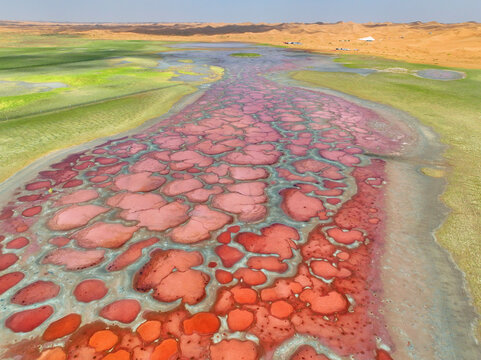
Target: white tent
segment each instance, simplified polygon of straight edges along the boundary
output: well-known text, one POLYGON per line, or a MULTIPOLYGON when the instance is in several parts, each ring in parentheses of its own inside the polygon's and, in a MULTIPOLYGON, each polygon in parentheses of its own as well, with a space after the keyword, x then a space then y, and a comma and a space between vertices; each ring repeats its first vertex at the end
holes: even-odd
POLYGON ((370 42, 376 40, 371 36, 367 36, 369 37, 365 37, 358 39, 364 41, 368 41, 370 42))

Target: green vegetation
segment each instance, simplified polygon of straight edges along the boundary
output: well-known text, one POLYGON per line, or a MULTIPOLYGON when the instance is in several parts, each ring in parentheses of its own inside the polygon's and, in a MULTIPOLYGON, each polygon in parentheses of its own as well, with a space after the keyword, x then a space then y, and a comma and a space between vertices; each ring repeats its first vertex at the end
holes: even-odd
POLYGON ((235 57, 260 57, 261 55, 262 54, 254 53, 233 53, 229 55, 235 57))
POLYGON ((163 70, 156 68, 161 57, 160 52, 167 50, 163 42, 141 41, 93 40, 68 36, 49 35, 37 36, 11 34, 3 35, 0 41, 0 154, 0 181, 4 180, 34 160, 52 151, 133 128, 152 118, 162 115, 181 97, 194 91, 197 84, 218 80, 223 74, 223 68, 206 66, 199 81, 187 83, 176 81, 176 76, 183 74, 197 74, 192 72, 192 64, 187 61, 163 70))
MULTIPOLYGON (((481 263, 480 259, 481 245, 479 238, 481 231, 481 116, 480 90, 481 86, 481 70, 455 69, 448 69, 464 71, 468 77, 462 80, 446 81, 429 80, 402 73, 380 72, 365 76, 349 73, 324 73, 312 71, 293 72, 291 76, 297 80, 354 95, 358 97, 392 106, 411 114, 424 124, 433 128, 441 137, 441 141, 450 146, 444 155, 450 167, 447 177, 448 185, 446 192, 442 196, 443 201, 453 210, 436 235, 438 240, 453 256, 456 262, 465 274, 478 311, 481 311, 481 263)), ((336 60, 342 63, 347 63, 349 67, 382 69, 397 68, 405 68, 411 70, 418 70, 426 68, 442 68, 437 66, 413 64, 379 58, 345 55, 336 60)), ((477 334, 481 336, 481 326, 477 334)))

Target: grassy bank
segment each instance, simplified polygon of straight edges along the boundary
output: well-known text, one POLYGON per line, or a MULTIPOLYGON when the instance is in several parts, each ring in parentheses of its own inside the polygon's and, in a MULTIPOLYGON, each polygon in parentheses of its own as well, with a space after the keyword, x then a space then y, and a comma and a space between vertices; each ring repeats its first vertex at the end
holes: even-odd
POLYGON ((201 78, 188 83, 176 80, 176 76, 192 72, 191 60, 183 60, 168 68, 161 69, 157 68, 162 51, 168 50, 163 42, 148 41, 94 40, 69 36, 47 35, 42 36, 7 34, 0 39, 0 182, 4 180, 36 159, 52 151, 79 144, 97 138, 115 134, 135 127, 152 118, 162 115, 183 96, 193 92, 198 84, 214 81, 222 77, 224 69, 217 67, 205 67, 201 78))
MULTIPOLYGON (((465 79, 452 81, 442 81, 423 79, 404 72, 437 67, 425 65, 412 64, 379 58, 347 55, 336 60, 350 67, 365 68, 374 68, 386 71, 363 76, 351 73, 324 73, 312 71, 302 71, 291 73, 292 78, 314 85, 329 88, 369 100, 389 105, 409 113, 441 135, 441 141, 450 146, 444 155, 450 167, 447 177, 448 186, 446 191, 441 198, 452 211, 445 222, 436 234, 438 240, 453 256, 455 261, 465 273, 477 310, 481 311, 481 245, 479 239, 481 228, 481 103, 480 99, 481 79, 481 70, 451 69, 463 71, 467 75, 465 79)), ((478 337, 481 337, 481 327, 478 326, 478 337)))

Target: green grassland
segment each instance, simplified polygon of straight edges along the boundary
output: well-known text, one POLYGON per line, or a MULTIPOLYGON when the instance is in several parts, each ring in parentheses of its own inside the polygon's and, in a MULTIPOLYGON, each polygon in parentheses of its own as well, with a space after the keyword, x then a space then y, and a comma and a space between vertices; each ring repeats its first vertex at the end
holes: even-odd
MULTIPOLYGON (((373 57, 346 55, 335 60, 354 68, 372 68, 382 70, 391 69, 396 72, 378 72, 366 76, 350 73, 327 73, 311 71, 302 71, 290 73, 294 79, 313 85, 329 88, 369 100, 386 104, 404 111, 412 115, 439 134, 443 143, 447 144, 448 148, 444 155, 449 165, 447 176, 448 186, 441 198, 452 211, 436 235, 438 240, 453 256, 455 261, 465 273, 477 309, 481 312, 481 244, 479 237, 481 228, 481 70, 444 68, 450 70, 463 71, 466 75, 465 79, 450 81, 442 81, 425 79, 397 71, 401 68, 411 71, 429 68, 443 69, 437 66, 413 64, 373 57)), ((478 336, 481 336, 481 327, 478 327, 478 336)), ((439 174, 430 174, 428 169, 428 175, 439 176, 439 174)))
POLYGON ((261 55, 262 54, 254 53, 233 53, 229 55, 235 57, 260 57, 261 55))
POLYGON ((3 34, 0 40, 0 181, 4 180, 34 160, 52 151, 85 142, 96 138, 115 134, 137 126, 150 119, 161 115, 183 96, 193 92, 199 84, 216 80, 223 76, 223 68, 206 67, 202 79, 187 83, 175 79, 182 74, 193 74, 191 61, 187 59, 168 69, 156 69, 162 51, 168 50, 163 42, 144 41, 96 40, 57 35, 43 36, 3 34))

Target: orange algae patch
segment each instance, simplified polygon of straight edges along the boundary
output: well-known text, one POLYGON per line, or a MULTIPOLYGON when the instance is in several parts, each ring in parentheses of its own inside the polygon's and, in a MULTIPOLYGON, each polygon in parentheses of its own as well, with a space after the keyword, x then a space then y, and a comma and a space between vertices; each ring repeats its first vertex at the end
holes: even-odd
POLYGON ((45 350, 42 353, 37 359, 38 360, 66 360, 67 356, 63 349, 59 347, 55 347, 55 348, 45 350))
POLYGON ((257 293, 253 289, 247 288, 235 287, 231 289, 232 293, 236 302, 240 304, 255 304, 257 301, 257 293))
POLYGON ((102 360, 129 360, 130 358, 130 353, 127 351, 122 349, 112 353, 107 354, 102 360))
POLYGON ((190 335, 195 332, 199 334, 204 335, 215 333, 219 329, 220 325, 220 321, 215 315, 211 313, 202 312, 194 315, 190 318, 183 321, 183 325, 185 334, 190 335))
POLYGON ((392 360, 392 358, 387 351, 386 351, 382 349, 378 349, 377 352, 376 356, 376 360, 392 360))
POLYGON ((173 339, 167 339, 163 341, 157 346, 155 348, 151 355, 150 360, 169 360, 172 356, 178 352, 178 347, 177 342, 173 339))
POLYGON ((101 330, 94 333, 90 338, 88 342, 88 345, 93 348, 98 352, 104 351, 109 349, 113 347, 117 343, 119 338, 116 334, 109 330, 101 330))
POLYGON ((151 342, 158 338, 159 338, 161 330, 161 324, 159 321, 153 320, 148 320, 140 325, 137 329, 136 331, 145 342, 151 342))
POLYGON ((47 341, 51 341, 65 336, 74 332, 79 326, 81 322, 81 316, 77 314, 73 313, 51 323, 45 331, 42 336, 43 340, 47 341))
POLYGON ((254 319, 254 315, 250 311, 238 309, 236 309, 229 312, 228 315, 227 321, 229 328, 233 331, 242 331, 248 328, 252 324, 254 319))
POLYGON ((286 302, 287 301, 280 300, 278 301, 273 302, 270 308, 270 313, 274 316, 281 319, 286 318, 290 316, 294 310, 293 306, 286 302))

